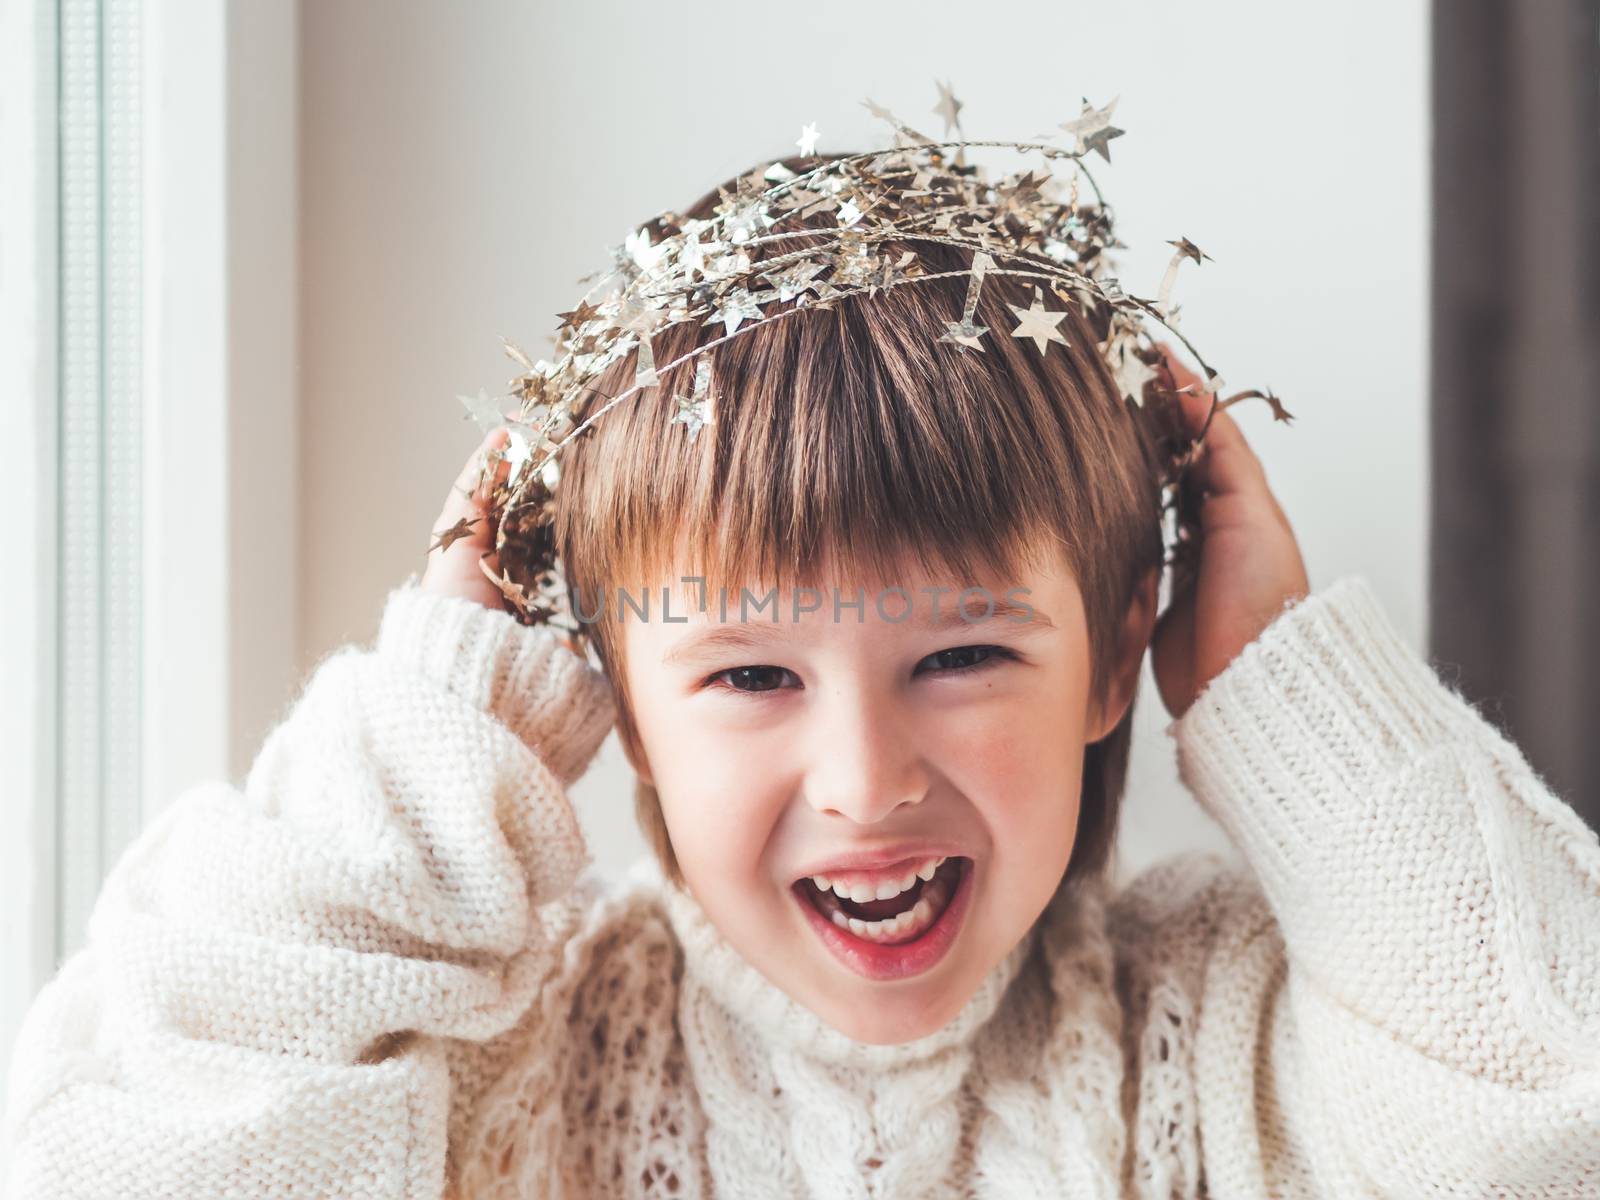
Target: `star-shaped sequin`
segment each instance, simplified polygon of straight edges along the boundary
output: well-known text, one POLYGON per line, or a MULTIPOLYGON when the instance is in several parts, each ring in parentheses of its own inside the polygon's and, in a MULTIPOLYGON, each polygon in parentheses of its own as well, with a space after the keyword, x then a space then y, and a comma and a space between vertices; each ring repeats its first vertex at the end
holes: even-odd
POLYGON ((571 310, 557 314, 562 323, 560 329, 576 329, 601 316, 600 309, 585 299, 578 306, 571 310))
POLYGON ((798 261, 780 271, 767 274, 762 277, 774 285, 780 301, 786 303, 808 290, 816 290, 815 277, 828 268, 826 263, 813 261, 798 261))
POLYGON ((624 248, 631 261, 643 272, 648 273, 656 268, 666 248, 666 244, 655 244, 651 242, 648 229, 640 228, 627 235, 624 248))
POLYGON ((1124 131, 1111 126, 1110 117, 1120 97, 1116 97, 1102 109, 1095 109, 1084 97, 1082 110, 1079 117, 1071 121, 1062 123, 1061 128, 1076 137, 1076 152, 1081 155, 1092 149, 1098 152, 1107 162, 1111 161, 1107 145, 1112 138, 1123 135, 1124 131))
POLYGON ((495 428, 505 423, 506 419, 502 405, 503 397, 492 397, 481 387, 476 396, 470 397, 462 395, 457 396, 467 411, 463 418, 473 420, 481 432, 486 434, 495 428))
POLYGON ((1011 335, 1017 338, 1032 338, 1040 354, 1047 352, 1049 342, 1069 345, 1057 327, 1068 314, 1065 310, 1056 311, 1045 308, 1040 287, 1035 286, 1033 303, 1029 309, 1007 304, 1020 323, 1011 335))
POLYGON ((702 428, 715 422, 712 407, 713 398, 710 392, 711 359, 704 353, 697 360, 691 396, 675 395, 677 410, 668 424, 684 423, 689 431, 689 440, 692 445, 702 428))
POLYGON ((803 126, 800 137, 796 142, 801 156, 808 157, 814 156, 816 152, 816 143, 819 135, 816 125, 811 122, 803 126))
POLYGON ((429 554, 436 550, 443 552, 447 551, 454 542, 470 536, 472 529, 482 518, 478 517, 460 519, 456 524, 444 531, 434 531, 438 541, 428 548, 429 554))
POLYGON ((956 98, 949 83, 935 81, 940 93, 938 102, 932 111, 944 121, 946 137, 954 129, 959 129, 959 111, 964 104, 956 98))
POLYGON ((971 320, 947 322, 945 333, 938 340, 985 352, 985 348, 979 340, 988 331, 987 327, 977 325, 971 320))
POLYGON ((1182 236, 1177 240, 1169 240, 1167 244, 1176 247, 1179 255, 1190 258, 1198 264, 1203 261, 1214 261, 1187 238, 1182 236))
POLYGON ((509 427, 509 441, 502 454, 502 459, 510 465, 509 481, 515 482, 521 474, 524 467, 532 458, 535 447, 529 431, 524 427, 514 425, 509 427))
POLYGON ((724 323, 728 335, 734 334, 745 320, 759 320, 763 315, 758 303, 746 288, 741 286, 733 288, 719 300, 717 311, 702 324, 724 323))
POLYGON ((861 102, 863 107, 867 108, 870 114, 875 118, 898 124, 898 121, 890 110, 869 98, 861 102))

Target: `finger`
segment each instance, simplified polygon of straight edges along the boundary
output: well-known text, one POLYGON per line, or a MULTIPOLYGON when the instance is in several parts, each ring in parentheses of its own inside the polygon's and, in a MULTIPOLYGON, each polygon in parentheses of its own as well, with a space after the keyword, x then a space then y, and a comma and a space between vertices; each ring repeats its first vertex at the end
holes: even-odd
MULTIPOLYGON (((485 456, 489 451, 504 448, 509 440, 509 431, 503 426, 490 431, 468 458, 451 487, 440 514, 440 519, 450 523, 460 519, 486 515, 488 500, 485 487, 481 483, 485 456)), ((508 468, 503 462, 497 466, 496 480, 500 479, 508 468)))
POLYGON ((429 555, 452 561, 460 560, 464 554, 482 555, 494 545, 497 530, 495 516, 488 511, 488 497, 480 484, 486 453, 503 447, 508 439, 507 431, 502 427, 489 433, 469 457, 452 485, 431 531, 429 555))
POLYGON ((1157 343, 1177 389, 1189 386, 1191 391, 1178 393, 1182 411, 1192 436, 1205 429, 1205 437, 1200 454, 1190 468, 1196 481, 1210 492, 1221 494, 1263 490, 1266 485, 1264 469, 1237 423, 1228 412, 1218 407, 1213 413, 1213 394, 1205 390, 1200 376, 1181 361, 1169 345, 1157 343))
POLYGON ((1209 491, 1218 495, 1259 492, 1266 489, 1265 469, 1233 419, 1227 412, 1219 410, 1214 416, 1200 453, 1192 468, 1197 481, 1209 491))
POLYGON ((1205 426, 1206 418, 1212 407, 1212 395, 1205 390, 1203 382, 1198 374, 1181 361, 1171 346, 1165 343, 1158 343, 1157 347, 1162 354, 1165 366, 1172 380, 1172 388, 1178 393, 1180 409, 1190 436, 1196 436, 1205 426))

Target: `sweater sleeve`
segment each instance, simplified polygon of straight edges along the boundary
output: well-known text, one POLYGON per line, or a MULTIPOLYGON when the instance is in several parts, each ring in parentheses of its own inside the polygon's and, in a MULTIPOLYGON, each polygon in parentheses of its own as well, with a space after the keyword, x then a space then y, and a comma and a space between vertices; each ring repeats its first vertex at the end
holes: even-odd
POLYGON ((1275 1194, 1303 1174, 1318 1195, 1575 1197, 1600 1194, 1600 840, 1500 733, 1398 636, 1363 577, 1350 576, 1288 608, 1166 730, 1176 741, 1181 777, 1241 851, 1254 887, 1233 889, 1235 921, 1216 928, 1196 1043, 1200 1138, 1214 1195, 1275 1194))
POLYGON ((438 1197, 444 1189, 453 1095, 449 1043, 486 1041, 513 1025, 560 963, 539 907, 566 895, 589 857, 565 789, 590 762, 614 715, 606 679, 561 645, 556 634, 462 600, 433 596, 408 583, 390 594, 373 648, 345 647, 322 662, 285 720, 267 737, 241 788, 206 782, 181 793, 123 854, 106 880, 90 918, 87 944, 36 997, 19 1036, 8 1100, 12 1196, 247 1196, 438 1197))

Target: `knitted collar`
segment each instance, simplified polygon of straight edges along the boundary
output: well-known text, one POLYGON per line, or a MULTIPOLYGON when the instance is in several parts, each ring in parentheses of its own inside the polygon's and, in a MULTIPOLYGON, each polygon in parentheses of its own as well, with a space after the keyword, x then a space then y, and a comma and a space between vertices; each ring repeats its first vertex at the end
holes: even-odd
POLYGON ((761 974, 728 943, 690 892, 662 881, 661 890, 664 908, 684 954, 685 986, 703 989, 739 1020, 750 1026, 768 1046, 796 1051, 817 1060, 872 1070, 903 1067, 968 1043, 991 1018, 1038 941, 1038 922, 992 969, 959 1013, 942 1028, 917 1040, 891 1045, 861 1043, 833 1028, 761 974))

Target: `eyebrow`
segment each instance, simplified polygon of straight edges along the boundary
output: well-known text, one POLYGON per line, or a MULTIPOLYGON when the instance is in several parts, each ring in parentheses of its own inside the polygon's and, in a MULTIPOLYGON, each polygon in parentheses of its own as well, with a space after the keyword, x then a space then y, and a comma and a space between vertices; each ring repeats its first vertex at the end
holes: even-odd
MULTIPOLYGON (((763 648, 786 639, 776 622, 740 622, 710 626, 691 634, 664 653, 661 659, 664 665, 675 666, 722 651, 763 648)), ((1049 616, 1037 607, 1015 605, 1003 599, 995 599, 987 615, 968 615, 976 608, 980 614, 990 606, 978 604, 952 609, 940 608, 937 619, 932 616, 894 623, 925 631, 938 632, 956 628, 978 629, 1003 620, 1021 632, 1041 632, 1057 628, 1049 616)))

